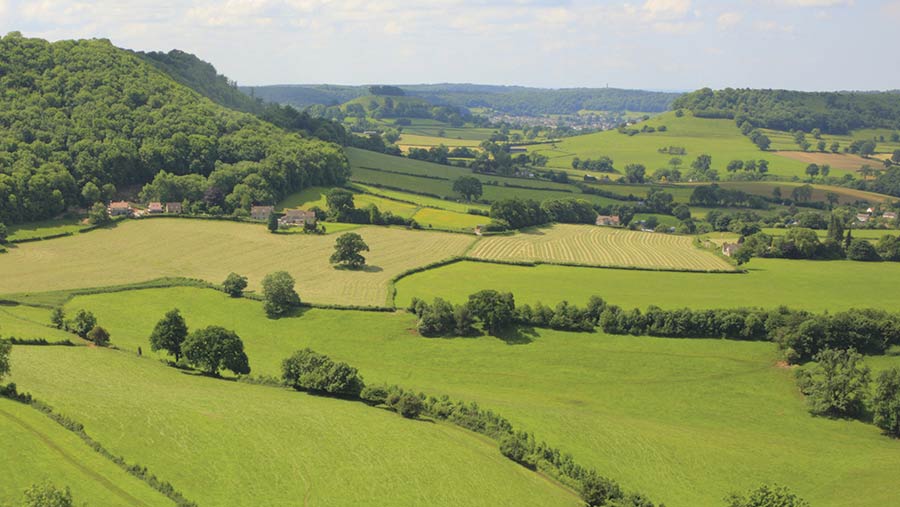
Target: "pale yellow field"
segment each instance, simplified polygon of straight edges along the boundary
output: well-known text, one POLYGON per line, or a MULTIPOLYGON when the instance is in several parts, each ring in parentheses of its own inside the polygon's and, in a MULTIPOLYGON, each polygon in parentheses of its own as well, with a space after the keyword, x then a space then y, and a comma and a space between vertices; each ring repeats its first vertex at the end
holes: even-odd
POLYGON ((558 224, 552 227, 531 229, 512 236, 499 236, 482 238, 470 251, 469 256, 488 260, 552 262, 617 267, 633 267, 653 269, 678 269, 698 271, 733 271, 735 267, 713 254, 694 247, 692 237, 640 232, 598 226, 558 224))
POLYGON ((475 238, 467 235, 366 226, 353 230, 362 236, 371 249, 366 255, 369 266, 365 271, 335 270, 327 260, 333 252, 336 235, 270 234, 264 225, 216 221, 157 218, 126 221, 116 227, 59 239, 18 245, 0 256, 0 294, 104 286, 145 281, 162 277, 184 276, 220 283, 232 271, 249 277, 249 289, 258 289, 264 276, 272 271, 285 270, 294 276, 301 299, 308 302, 349 305, 383 305, 387 299, 389 280, 403 271, 463 253, 475 238))

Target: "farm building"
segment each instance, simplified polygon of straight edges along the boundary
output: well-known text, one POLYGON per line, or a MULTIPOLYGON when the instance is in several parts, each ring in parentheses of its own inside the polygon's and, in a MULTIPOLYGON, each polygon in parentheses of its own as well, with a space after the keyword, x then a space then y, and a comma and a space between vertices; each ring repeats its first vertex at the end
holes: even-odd
POLYGON ((132 209, 130 205, 127 201, 119 201, 115 202, 111 202, 108 208, 109 216, 126 216, 132 214, 132 209))
POLYGON ((165 204, 165 212, 171 214, 180 214, 183 212, 183 208, 182 203, 176 202, 169 202, 165 204))
POLYGON ((599 215, 596 219, 596 225, 601 226, 620 226, 620 220, 618 216, 599 215))
POLYGON ((282 224, 289 225, 306 225, 313 226, 316 224, 317 218, 315 212, 311 211, 295 209, 285 210, 285 215, 279 220, 282 224))
POLYGON ((888 220, 897 220, 898 214, 895 212, 887 212, 883 213, 882 218, 888 220))
POLYGON ((730 257, 734 255, 741 246, 739 243, 724 243, 722 247, 722 251, 723 255, 730 257))
POLYGON ((158 214, 163 213, 164 209, 162 203, 158 202, 150 202, 147 208, 147 212, 151 214, 158 214))
POLYGON ((251 208, 250 215, 252 219, 264 221, 269 219, 269 217, 274 211, 274 206, 252 206, 251 208))
POLYGON ((869 221, 870 215, 866 213, 860 213, 859 215, 858 213, 856 217, 857 221, 864 223, 869 221))

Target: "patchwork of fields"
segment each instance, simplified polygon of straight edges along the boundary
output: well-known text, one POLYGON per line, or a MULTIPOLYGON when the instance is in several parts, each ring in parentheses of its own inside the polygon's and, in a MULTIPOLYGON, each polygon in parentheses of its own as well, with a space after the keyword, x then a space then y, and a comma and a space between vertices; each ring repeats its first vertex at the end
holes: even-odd
POLYGON ((481 238, 469 253, 471 257, 489 260, 549 262, 614 267, 638 267, 652 269, 666 269, 700 271, 735 271, 734 266, 713 254, 694 247, 692 237, 634 231, 587 225, 558 224, 551 227, 526 229, 512 236, 497 236, 481 238))
POLYGON ((355 229, 371 247, 367 256, 369 266, 363 271, 337 270, 327 261, 334 249, 335 235, 277 235, 269 233, 263 225, 215 221, 161 218, 123 222, 116 227, 60 239, 19 245, 0 257, 0 294, 102 286, 144 281, 162 277, 184 276, 219 283, 232 271, 249 277, 250 289, 259 289, 262 278, 271 271, 286 270, 297 279, 297 290, 303 301, 349 305, 383 305, 388 294, 389 280, 401 272, 460 254, 475 240, 472 236, 381 227, 362 227, 355 229))

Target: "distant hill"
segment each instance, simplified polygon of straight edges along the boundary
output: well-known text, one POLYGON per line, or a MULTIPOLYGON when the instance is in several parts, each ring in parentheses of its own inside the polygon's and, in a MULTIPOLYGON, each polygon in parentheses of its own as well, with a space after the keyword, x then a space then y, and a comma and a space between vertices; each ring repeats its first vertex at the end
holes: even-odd
MULTIPOLYGON (((397 85, 409 96, 419 97, 434 105, 443 105, 467 108, 484 107, 513 115, 574 114, 581 110, 630 111, 658 112, 667 110, 672 101, 681 94, 676 93, 604 88, 543 89, 526 87, 467 84, 434 84, 430 85, 397 85)), ((272 85, 274 86, 241 87, 242 91, 265 100, 288 104, 303 108, 315 105, 338 105, 369 94, 369 86, 301 85, 272 85)))
POLYGON ((881 92, 808 92, 762 89, 726 89, 713 91, 707 87, 678 98, 671 107, 687 109, 699 117, 736 119, 741 124, 745 119, 753 126, 787 131, 800 130, 807 132, 817 128, 826 133, 845 134, 855 129, 868 128, 900 129, 900 95, 897 91, 881 92))
MULTIPOLYGON (((274 203, 285 194, 313 185, 342 183, 349 175, 349 166, 339 146, 295 135, 251 115, 222 107, 182 84, 132 52, 116 48, 108 40, 48 41, 23 37, 15 32, 0 38, 0 156, 0 222, 15 223, 52 217, 74 206, 87 207, 96 202, 122 196, 122 190, 140 187, 166 171, 158 187, 167 187, 167 200, 188 199, 215 212, 232 212, 255 203, 274 203)), ((210 68, 190 65, 195 71, 181 76, 184 81, 206 82, 210 68)), ((221 92, 222 80, 217 78, 209 93, 221 92)))

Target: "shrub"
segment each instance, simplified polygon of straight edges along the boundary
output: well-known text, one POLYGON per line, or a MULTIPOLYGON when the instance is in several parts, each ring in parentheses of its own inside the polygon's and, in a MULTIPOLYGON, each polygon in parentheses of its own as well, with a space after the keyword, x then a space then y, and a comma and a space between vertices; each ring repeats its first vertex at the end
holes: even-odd
POLYGON ((623 494, 621 488, 615 481, 601 476, 592 470, 586 473, 582 480, 581 496, 587 505, 592 507, 609 505, 609 502, 623 498, 623 494))
POLYGON ((900 437, 900 369, 894 367, 881 373, 877 380, 875 394, 872 400, 872 411, 874 415, 874 423, 888 434, 894 437, 900 437))
POLYGON ((108 332, 103 328, 99 326, 94 326, 88 334, 87 339, 91 341, 98 346, 104 346, 108 345, 110 340, 110 336, 108 332))
POLYGON ((51 322, 55 328, 60 329, 64 329, 66 324, 65 319, 65 315, 64 311, 61 307, 57 307, 52 310, 51 316, 51 322))
POLYGON ((248 280, 247 278, 232 272, 227 277, 223 283, 223 290, 232 297, 241 297, 244 289, 248 286, 248 280))
POLYGON ((30 486, 24 493, 25 497, 23 507, 71 507, 74 505, 70 489, 67 487, 63 490, 57 488, 53 485, 49 483, 43 483, 30 486))
POLYGON ((423 404, 420 397, 412 393, 407 392, 402 394, 397 401, 393 404, 393 408, 402 416, 405 418, 417 418, 421 413, 423 409, 423 404))
POLYGON ((282 362, 282 377, 286 384, 297 390, 302 390, 348 397, 359 397, 365 385, 362 378, 356 369, 343 362, 335 362, 325 355, 317 353, 307 348, 296 352, 282 362))
POLYGON ((384 404, 387 400, 389 393, 387 386, 383 385, 378 385, 376 386, 365 386, 360 393, 360 398, 370 404, 375 405, 384 404))
POLYGON ((91 312, 82 309, 77 312, 75 316, 67 325, 67 328, 82 338, 87 338, 88 333, 97 325, 97 321, 95 317, 91 312))
POLYGON ((743 496, 735 494, 726 499, 726 507, 810 507, 807 502, 792 493, 785 487, 764 485, 749 492, 748 496, 743 496))
POLYGON ((851 242, 849 247, 847 250, 847 257, 852 260, 861 261, 879 261, 881 259, 873 245, 864 239, 854 238, 851 242))
POLYGON ((840 417, 855 417, 863 414, 870 381, 870 370, 863 362, 862 355, 853 350, 836 350, 826 349, 814 356, 817 363, 812 369, 800 370, 797 375, 801 391, 808 396, 810 410, 813 414, 840 417))
POLYGON ((284 271, 267 274, 263 280, 262 284, 265 301, 264 308, 266 313, 271 319, 285 314, 300 304, 300 298, 294 288, 295 281, 291 275, 284 271))

